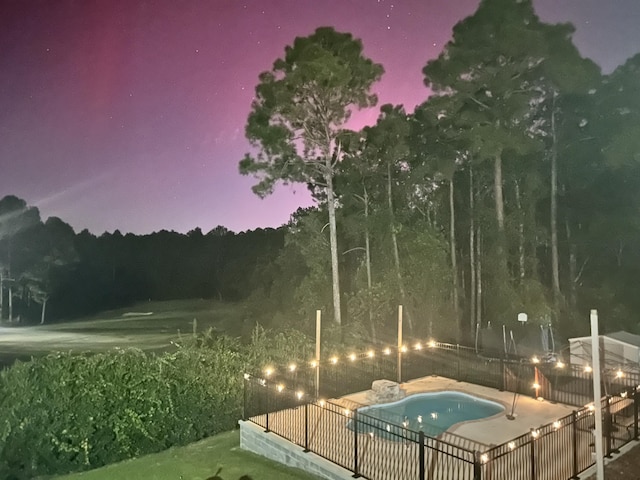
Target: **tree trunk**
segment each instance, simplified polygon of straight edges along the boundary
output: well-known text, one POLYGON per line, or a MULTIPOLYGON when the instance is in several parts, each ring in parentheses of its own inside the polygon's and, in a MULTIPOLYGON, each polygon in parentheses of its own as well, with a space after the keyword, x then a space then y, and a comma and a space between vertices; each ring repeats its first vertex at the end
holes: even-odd
POLYGON ((365 220, 365 248, 367 280, 368 296, 369 300, 368 309, 368 317, 371 330, 372 341, 376 343, 376 331, 375 322, 372 313, 371 298, 372 286, 371 260, 369 226, 369 212, 368 193, 365 185, 363 187, 363 196, 365 220))
POLYGON ((454 191, 454 186, 453 175, 449 182, 449 197, 450 219, 450 253, 452 273, 452 288, 453 306, 456 328, 456 335, 457 343, 461 343, 461 330, 459 310, 459 301, 457 261, 455 233, 455 214, 454 191))
POLYGON ((9 319, 10 324, 13 320, 13 299, 12 301, 13 295, 13 287, 11 283, 10 283, 8 291, 9 294, 8 299, 9 319))
POLYGON ((334 320, 338 325, 342 325, 341 312, 341 300, 339 280, 338 261, 337 236, 335 202, 333 184, 333 176, 331 173, 331 158, 327 156, 327 172, 325 175, 325 179, 327 187, 327 202, 329 217, 330 243, 332 275, 332 286, 334 314, 334 320))
POLYGON ((571 308, 575 308, 577 301, 577 284, 578 280, 577 265, 577 250, 576 246, 572 241, 571 229, 567 218, 565 222, 567 241, 569 245, 569 303, 571 308))
POLYGON ((3 319, 4 307, 4 277, 3 268, 0 264, 0 323, 1 323, 3 319))
MULTIPOLYGON (((495 203, 496 217, 501 243, 504 239, 504 208, 503 191, 502 168, 501 152, 494 157, 494 193, 495 203)), ((499 248, 502 250, 504 246, 500 243, 499 248)))
POLYGON ((481 250, 482 236, 480 227, 478 227, 477 239, 476 244, 476 256, 477 266, 476 270, 477 280, 476 311, 476 329, 480 330, 482 323, 482 294, 483 296, 482 287, 482 271, 481 250))
POLYGON ((517 180, 515 184, 516 204, 519 216, 518 231, 518 239, 519 277, 520 285, 523 284, 525 276, 525 248, 524 225, 524 213, 522 209, 520 190, 519 182, 517 180))
POLYGON ((557 310, 560 299, 559 261, 558 246, 557 217, 557 146, 556 123, 556 115, 555 106, 557 94, 558 93, 554 92, 552 105, 551 122, 552 137, 551 158, 551 187, 550 210, 551 251, 552 273, 552 285, 554 304, 557 310))
POLYGON ((43 299, 41 314, 41 320, 40 324, 43 325, 45 322, 46 305, 47 305, 48 298, 45 296, 43 299))
POLYGON ((475 220, 474 216, 475 202, 473 187, 474 189, 473 178, 473 169, 470 164, 469 171, 469 216, 470 220, 469 239, 469 253, 470 281, 470 300, 469 304, 470 308, 470 331, 473 333, 476 327, 476 272, 475 241, 475 220))
MULTIPOLYGON (((387 186, 388 204, 390 220, 390 227, 393 249, 396 274, 401 297, 402 304, 406 306, 406 292, 404 286, 400 263, 398 246, 395 223, 395 218, 393 206, 392 193, 391 168, 391 164, 387 163, 387 186)), ((413 333, 413 324, 410 310, 407 305, 406 314, 409 326, 409 331, 413 333)))

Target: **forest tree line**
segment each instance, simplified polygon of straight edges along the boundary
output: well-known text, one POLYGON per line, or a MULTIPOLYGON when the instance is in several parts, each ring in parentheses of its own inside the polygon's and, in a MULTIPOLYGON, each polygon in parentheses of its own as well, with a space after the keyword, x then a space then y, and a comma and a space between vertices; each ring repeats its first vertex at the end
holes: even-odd
POLYGON ((323 308, 337 324, 358 323, 375 339, 379 329, 393 329, 396 305, 405 306, 406 325, 410 333, 469 343, 481 327, 517 324, 517 314, 524 311, 534 324, 551 325, 564 336, 585 332, 589 309, 599 308, 605 329, 638 330, 639 297, 636 292, 640 263, 640 55, 636 55, 607 76, 572 43, 573 25, 541 23, 530 0, 483 0, 475 13, 454 26, 452 39, 437 58, 424 62, 425 101, 409 114, 403 106, 383 105, 376 125, 349 131, 351 113, 376 105, 375 84, 383 75, 383 66, 366 57, 361 41, 325 26, 306 37, 297 38, 259 79, 245 133, 255 150, 240 161, 240 172, 258 178, 254 193, 267 196, 279 182, 306 182, 320 207, 297 215, 289 226, 282 255, 276 260, 266 299, 289 297, 300 318, 312 319, 312 309, 323 308), (299 271, 299 279, 277 273, 299 271))
POLYGON ((204 235, 198 227, 185 234, 165 230, 146 235, 122 234, 117 231, 96 236, 85 230, 76 234, 70 225, 55 216, 43 222, 37 208, 14 196, 0 198, 0 233, 1 319, 5 322, 29 324, 74 318, 107 309, 120 308, 142 301, 199 298, 213 298, 225 301, 237 301, 246 298, 253 285, 253 273, 259 264, 279 252, 283 244, 284 230, 264 229, 235 233, 219 225, 204 235))

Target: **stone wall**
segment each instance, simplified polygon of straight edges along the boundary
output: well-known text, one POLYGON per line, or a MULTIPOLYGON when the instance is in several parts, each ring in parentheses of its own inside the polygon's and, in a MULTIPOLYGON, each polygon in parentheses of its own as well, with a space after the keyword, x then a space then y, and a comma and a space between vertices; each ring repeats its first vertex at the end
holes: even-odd
POLYGON ((321 478, 332 480, 346 480, 352 478, 352 473, 311 452, 304 452, 302 447, 293 444, 273 433, 266 433, 260 426, 248 421, 239 421, 240 431, 240 446, 244 449, 291 467, 298 468, 321 478))

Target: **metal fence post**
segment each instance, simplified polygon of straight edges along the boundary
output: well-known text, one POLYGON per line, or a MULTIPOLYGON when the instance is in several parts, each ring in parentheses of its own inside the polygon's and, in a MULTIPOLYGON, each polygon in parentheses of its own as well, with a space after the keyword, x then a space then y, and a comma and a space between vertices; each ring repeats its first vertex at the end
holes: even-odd
POLYGON ((535 438, 533 434, 534 429, 531 429, 530 451, 531 474, 531 480, 536 480, 535 455, 535 438))
POLYGON ((474 451, 473 477, 473 480, 481 480, 482 476, 482 471, 480 454, 478 451, 474 451))
POLYGON ((354 437, 354 468, 353 472, 354 472, 353 478, 359 478, 360 476, 359 472, 358 457, 358 411, 356 408, 353 413, 353 421, 354 429, 353 427, 354 437))
POLYGON ((638 403, 638 394, 637 387, 634 387, 633 391, 634 409, 634 440, 638 440, 639 435, 638 426, 638 416, 639 412, 638 403))
POLYGON ((265 433, 267 433, 270 431, 269 428, 269 412, 270 408, 269 401, 269 387, 265 386, 266 390, 266 416, 265 433))
POLYGON ((309 452, 309 444, 308 427, 309 423, 308 418, 308 408, 309 404, 305 403, 304 407, 305 425, 305 433, 304 448, 304 452, 309 452))
POLYGON ((505 363, 503 358, 501 355, 500 359, 500 363, 501 377, 502 377, 501 381, 501 385, 499 391, 505 391, 506 389, 506 378, 505 363))
POLYGON ((605 405, 603 423, 604 423, 603 427, 606 443, 605 455, 607 458, 611 458, 612 450, 612 419, 610 411, 610 404, 611 396, 606 394, 605 401, 605 405))
POLYGON ((421 429, 419 432, 419 480, 425 480, 425 438, 424 433, 421 429))
POLYGON ((247 411, 247 387, 248 381, 246 377, 244 377, 243 380, 243 410, 242 417, 243 421, 247 421, 246 409, 247 411))
POLYGON ((457 380, 460 381, 461 381, 460 368, 460 345, 458 344, 456 344, 456 348, 457 366, 457 380))
POLYGON ((578 471, 578 467, 577 444, 577 414, 576 410, 573 410, 571 416, 572 442, 573 464, 572 476, 569 478, 572 480, 579 480, 578 471))

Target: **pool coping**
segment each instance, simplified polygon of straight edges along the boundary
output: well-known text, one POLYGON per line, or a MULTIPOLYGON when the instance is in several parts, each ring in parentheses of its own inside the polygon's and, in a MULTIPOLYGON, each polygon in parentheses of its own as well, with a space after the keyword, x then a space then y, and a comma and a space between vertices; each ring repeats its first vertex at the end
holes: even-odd
MULTIPOLYGON (((520 435, 528 433, 532 429, 552 422, 569 414, 579 407, 536 399, 530 396, 500 390, 438 376, 427 376, 405 382, 400 385, 407 397, 420 393, 427 393, 439 391, 450 391, 469 394, 480 398, 498 403, 505 407, 504 411, 493 416, 482 419, 473 420, 457 423, 435 438, 446 439, 447 434, 452 434, 463 437, 476 443, 489 447, 507 442, 520 435), (513 420, 509 420, 507 416, 511 413, 511 407, 515 394, 516 404, 513 420)), ((363 391, 341 397, 341 400, 364 406, 383 404, 390 402, 372 402, 367 396, 367 391, 363 391)))

